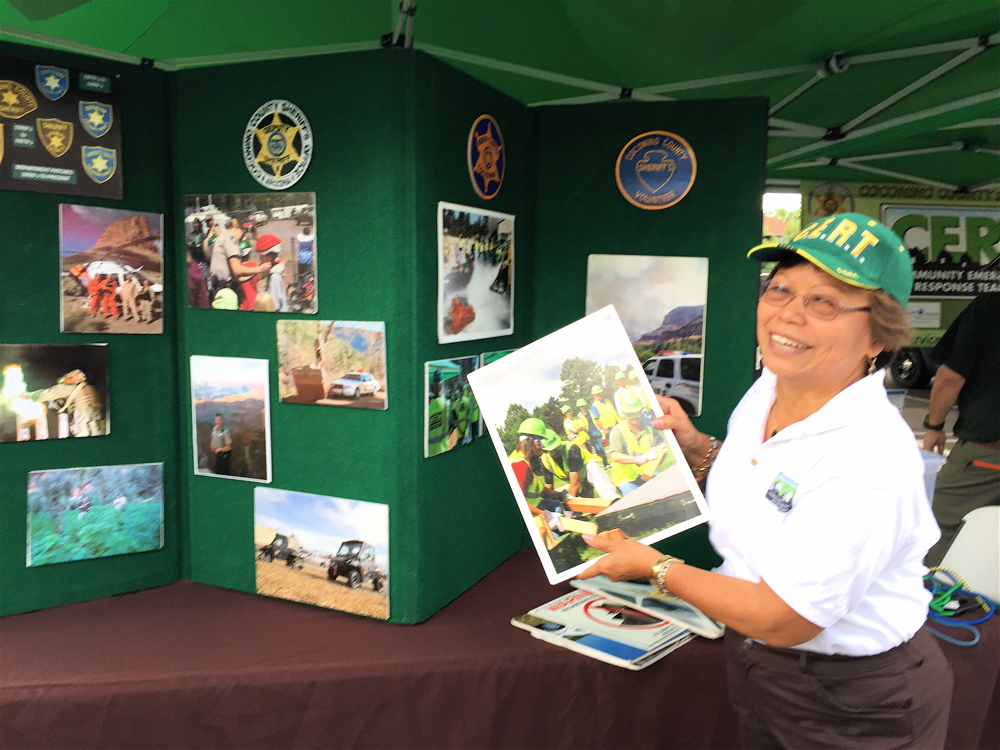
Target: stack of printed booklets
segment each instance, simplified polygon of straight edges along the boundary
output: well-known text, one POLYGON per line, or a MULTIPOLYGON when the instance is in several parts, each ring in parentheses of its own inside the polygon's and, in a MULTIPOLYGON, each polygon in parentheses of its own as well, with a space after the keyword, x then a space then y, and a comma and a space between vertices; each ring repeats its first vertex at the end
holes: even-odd
POLYGON ((510 620, 514 626, 530 631, 534 637, 611 664, 633 670, 640 670, 691 640, 695 634, 714 639, 723 635, 724 626, 678 598, 663 594, 648 584, 629 582, 613 582, 602 576, 592 579, 571 581, 576 590, 510 620))

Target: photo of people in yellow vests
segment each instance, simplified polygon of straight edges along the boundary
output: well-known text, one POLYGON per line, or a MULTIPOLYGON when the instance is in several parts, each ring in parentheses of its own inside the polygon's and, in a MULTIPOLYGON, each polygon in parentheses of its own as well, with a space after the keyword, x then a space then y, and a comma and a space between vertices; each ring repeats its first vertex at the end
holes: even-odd
POLYGON ((623 495, 640 487, 662 471, 672 466, 675 460, 664 440, 662 433, 651 426, 643 424, 644 403, 629 393, 620 400, 624 420, 613 427, 609 437, 609 458, 611 462, 611 480, 623 495))
POLYGON ((480 357, 475 356, 425 362, 425 390, 426 394, 425 411, 424 457, 433 457, 449 451, 458 446, 469 444, 481 434, 480 422, 481 418, 480 410, 466 379, 467 375, 479 367, 480 357))
POLYGON ((530 536, 551 583, 566 580, 595 554, 583 536, 594 535, 658 540, 703 522, 707 511, 701 492, 681 456, 674 437, 645 422, 648 403, 657 415, 659 407, 614 308, 608 307, 499 359, 468 375, 490 436, 530 536), (619 413, 610 399, 618 380, 623 413, 619 413), (636 372, 636 387, 644 398, 637 396, 629 386, 629 372, 636 372))

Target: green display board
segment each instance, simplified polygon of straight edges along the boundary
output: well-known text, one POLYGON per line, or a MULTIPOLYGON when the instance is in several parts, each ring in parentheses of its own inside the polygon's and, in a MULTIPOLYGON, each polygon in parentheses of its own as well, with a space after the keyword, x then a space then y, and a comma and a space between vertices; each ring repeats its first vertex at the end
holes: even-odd
MULTIPOLYGON (((743 256, 759 235, 766 111, 763 101, 633 103, 530 109, 428 56, 408 50, 388 50, 215 67, 171 73, 104 62, 94 67, 121 75, 126 177, 124 207, 166 214, 167 323, 163 336, 111 338, 113 435, 66 445, 0 445, 0 582, 0 611, 9 613, 125 591, 183 578, 250 592, 254 589, 253 483, 194 475, 188 359, 194 355, 251 357, 270 361, 272 487, 387 504, 390 522, 390 622, 411 623, 428 618, 526 543, 525 531, 488 438, 429 459, 423 459, 424 362, 519 347, 583 315, 588 253, 704 255, 710 258, 704 413, 698 426, 721 436, 729 412, 748 385, 754 356, 752 323, 756 270, 743 256), (308 116, 316 143, 309 169, 293 190, 316 194, 318 313, 314 316, 189 309, 185 292, 184 195, 265 192, 243 165, 240 139, 256 107, 272 99, 290 100, 308 116), (24 478, 28 471, 54 467, 163 460, 168 468, 167 545, 160 552, 24 569, 24 478), (445 345, 437 344, 437 205, 440 200, 516 216, 514 335, 445 345), (385 321, 389 404, 386 411, 312 406, 279 402, 275 324, 277 319, 385 321), (625 141, 652 128, 668 130, 686 138, 700 159, 697 180, 684 200, 663 211, 642 211, 623 200, 614 182, 614 161, 625 141), (476 195, 465 156, 470 127, 482 114, 491 114, 503 131, 507 169, 502 188, 491 201, 476 195)), ((42 343, 60 341, 55 271, 58 197, 2 192, 1 248, 33 259, 16 278, 6 265, 0 284, 0 341, 42 343)), ((702 529, 677 539, 671 550, 708 565, 714 560, 702 529)), ((22 47, 19 56, 68 66, 70 57, 22 47)), ((90 59, 71 57, 76 68, 90 59)))
MULTIPOLYGON (((0 443, 0 615, 36 609, 159 585, 179 579, 185 539, 178 519, 184 496, 179 466, 178 413, 181 402, 177 386, 177 317, 167 311, 161 335, 113 335, 60 333, 59 207, 60 203, 120 208, 165 214, 164 249, 172 245, 169 219, 171 165, 166 73, 152 68, 134 66, 0 42, 0 56, 16 57, 37 63, 77 69, 112 78, 125 111, 120 116, 123 146, 124 196, 122 201, 0 190, 0 344, 108 344, 110 434, 96 438, 0 443), (164 463, 164 547, 158 551, 26 568, 25 559, 27 474, 38 470, 158 462, 164 463)), ((164 280, 168 299, 175 299, 176 274, 165 263, 164 280)), ((8 140, 0 167, 7 170, 19 151, 8 140)), ((3 119, 3 128, 9 136, 11 120, 3 119)))

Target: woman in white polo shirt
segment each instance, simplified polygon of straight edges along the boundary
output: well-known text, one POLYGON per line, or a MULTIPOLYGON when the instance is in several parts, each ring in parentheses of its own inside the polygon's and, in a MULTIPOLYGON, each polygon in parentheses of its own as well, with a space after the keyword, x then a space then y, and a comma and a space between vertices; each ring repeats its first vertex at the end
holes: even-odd
POLYGON ((911 258, 899 238, 884 226, 861 214, 840 214, 811 223, 790 242, 759 245, 748 253, 754 260, 779 260, 757 307, 757 332, 765 370, 731 415, 725 444, 697 431, 677 403, 663 398, 663 427, 672 429, 698 479, 707 474, 711 542, 724 561, 715 573, 702 570, 638 542, 586 537, 592 545, 607 552, 581 578, 603 573, 616 581, 644 577, 725 623, 730 698, 740 717, 743 747, 826 748, 942 748, 951 698, 952 672, 935 640, 923 629, 929 597, 923 586, 923 556, 940 535, 924 491, 922 462, 911 432, 885 394, 883 368, 910 336, 904 309, 912 287, 911 258))

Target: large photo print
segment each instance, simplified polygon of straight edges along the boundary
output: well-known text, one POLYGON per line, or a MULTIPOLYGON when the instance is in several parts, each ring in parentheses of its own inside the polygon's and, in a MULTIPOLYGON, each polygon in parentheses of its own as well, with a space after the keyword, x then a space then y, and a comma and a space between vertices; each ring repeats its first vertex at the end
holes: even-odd
POLYGON ((445 343, 473 340, 513 334, 514 216, 470 207, 441 202, 438 206, 438 342, 445 343))
POLYGON ((185 242, 187 249, 187 277, 190 307, 263 312, 292 312, 312 314, 317 313, 317 239, 315 193, 198 194, 185 196, 185 242))
POLYGON ((588 546, 581 537, 588 534, 655 542, 707 521, 705 501, 672 434, 653 428, 651 420, 662 413, 614 308, 609 306, 467 375, 518 506, 551 584, 571 578, 604 553, 588 546))

